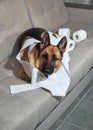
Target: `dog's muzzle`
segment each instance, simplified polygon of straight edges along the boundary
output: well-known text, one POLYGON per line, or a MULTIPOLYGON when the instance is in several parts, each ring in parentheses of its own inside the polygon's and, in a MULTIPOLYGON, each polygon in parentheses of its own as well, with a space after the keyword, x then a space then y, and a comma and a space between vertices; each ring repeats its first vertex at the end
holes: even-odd
POLYGON ((42 70, 43 73, 47 78, 49 74, 50 76, 54 71, 54 67, 49 66, 51 67, 45 66, 44 66, 42 70))

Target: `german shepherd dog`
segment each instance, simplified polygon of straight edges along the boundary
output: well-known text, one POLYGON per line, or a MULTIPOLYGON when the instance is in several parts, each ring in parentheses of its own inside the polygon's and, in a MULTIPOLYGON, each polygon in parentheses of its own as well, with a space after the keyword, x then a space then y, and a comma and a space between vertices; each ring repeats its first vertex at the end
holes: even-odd
MULTIPOLYGON (((26 39, 31 38, 31 37, 41 41, 41 42, 36 45, 32 50, 30 53, 30 55, 28 58, 28 53, 29 47, 28 47, 21 51, 21 59, 26 61, 29 62, 30 62, 39 70, 47 77, 58 70, 59 70, 60 67, 62 63, 62 60, 63 54, 65 50, 67 45, 67 41, 66 37, 63 37, 59 42, 57 46, 52 45, 52 43, 50 43, 50 39, 48 31, 44 30, 46 29, 38 28, 32 28, 27 30, 21 34, 19 40, 19 44, 22 46, 26 39)), ((22 69, 19 74, 19 77, 26 80, 31 80, 31 78, 27 76, 27 75, 23 69, 22 69)), ((55 32, 53 35, 56 37, 56 36, 55 32)))

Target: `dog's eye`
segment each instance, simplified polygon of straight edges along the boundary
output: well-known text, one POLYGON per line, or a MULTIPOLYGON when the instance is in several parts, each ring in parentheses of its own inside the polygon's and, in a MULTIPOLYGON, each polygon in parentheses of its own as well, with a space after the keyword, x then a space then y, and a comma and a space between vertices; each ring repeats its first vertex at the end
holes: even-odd
POLYGON ((41 56, 46 60, 48 60, 48 54, 47 53, 43 55, 41 56))
POLYGON ((59 60, 58 59, 55 54, 54 54, 52 58, 52 62, 53 61, 59 60))

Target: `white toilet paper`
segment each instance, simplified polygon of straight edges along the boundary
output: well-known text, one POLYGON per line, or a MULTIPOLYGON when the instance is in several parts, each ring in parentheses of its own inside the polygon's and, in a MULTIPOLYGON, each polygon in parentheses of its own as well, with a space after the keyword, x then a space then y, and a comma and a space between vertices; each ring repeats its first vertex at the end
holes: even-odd
POLYGON ((55 35, 54 37, 54 33, 49 31, 48 31, 50 39, 50 43, 55 46, 57 46, 58 42, 59 43, 62 38, 62 36, 59 36, 59 35, 55 33, 55 35))
POLYGON ((70 38, 70 29, 68 28, 60 28, 58 32, 59 36, 63 36, 61 37, 67 36, 65 37, 70 38))
MULTIPOLYGON (((22 64, 26 73, 29 77, 32 77, 32 82, 28 84, 14 85, 10 85, 10 88, 11 94, 22 92, 35 89, 39 88, 43 88, 49 90, 52 94, 54 96, 65 96, 68 88, 70 84, 70 80, 69 63, 70 59, 69 52, 67 51, 71 51, 73 48, 73 46, 74 44, 70 41, 72 40, 68 40, 67 50, 64 52, 62 62, 63 63, 58 71, 54 73, 47 78, 42 74, 44 73, 42 73, 30 63, 22 60, 20 54, 20 52, 18 53, 17 57, 16 57, 18 61, 22 64), (70 46, 70 43, 73 44, 73 45, 70 46)), ((39 41, 33 38, 29 39, 25 42, 25 43, 20 51, 24 49, 29 46, 33 46, 29 48, 31 52, 31 48, 35 45, 33 44, 37 45, 36 44, 41 41, 39 41)), ((59 44, 60 38, 62 39, 61 35, 59 38, 58 35, 56 41, 54 36, 54 40, 53 41, 53 36, 51 32, 50 35, 51 33, 50 37, 50 41, 53 42, 53 45, 56 45, 58 42, 59 44)), ((29 56, 29 53, 28 54, 29 56)))
POLYGON ((75 41, 70 39, 67 39, 67 45, 66 50, 68 51, 72 51, 74 49, 75 45, 75 41))
POLYGON ((79 42, 80 42, 86 39, 87 38, 87 34, 85 30, 79 30, 73 33, 73 40, 78 43, 79 42))

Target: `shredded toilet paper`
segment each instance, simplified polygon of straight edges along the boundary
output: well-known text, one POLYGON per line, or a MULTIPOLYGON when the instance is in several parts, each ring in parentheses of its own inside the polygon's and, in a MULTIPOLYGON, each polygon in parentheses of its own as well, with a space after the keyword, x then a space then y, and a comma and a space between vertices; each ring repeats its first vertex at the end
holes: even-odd
POLYGON ((70 38, 70 29, 68 28, 60 28, 58 32, 59 35, 63 37, 64 36, 66 36, 69 40, 70 38))
MULTIPOLYGON (((56 73, 54 73, 47 78, 36 68, 30 63, 29 63, 25 61, 21 60, 20 52, 18 53, 17 57, 16 57, 18 61, 22 64, 25 71, 29 77, 32 77, 32 83, 27 84, 15 85, 11 85, 10 88, 11 94, 14 94, 26 91, 35 89, 40 88, 44 88, 48 90, 52 93, 53 96, 65 96, 68 88, 70 84, 70 77, 69 62, 70 60, 69 51, 73 50, 75 46, 75 42, 72 40, 68 38, 67 41, 67 45, 66 50, 63 55, 62 63, 63 63, 60 68, 56 73)), ((36 44, 40 42, 40 41, 37 40, 33 38, 27 40, 26 41, 20 51, 27 47, 30 46, 32 47, 30 49, 34 47, 36 44)), ((54 45, 57 45, 62 38, 64 36, 60 35, 57 35, 57 37, 54 37, 52 34, 52 32, 49 32, 50 38, 51 43, 54 43, 54 45)))

